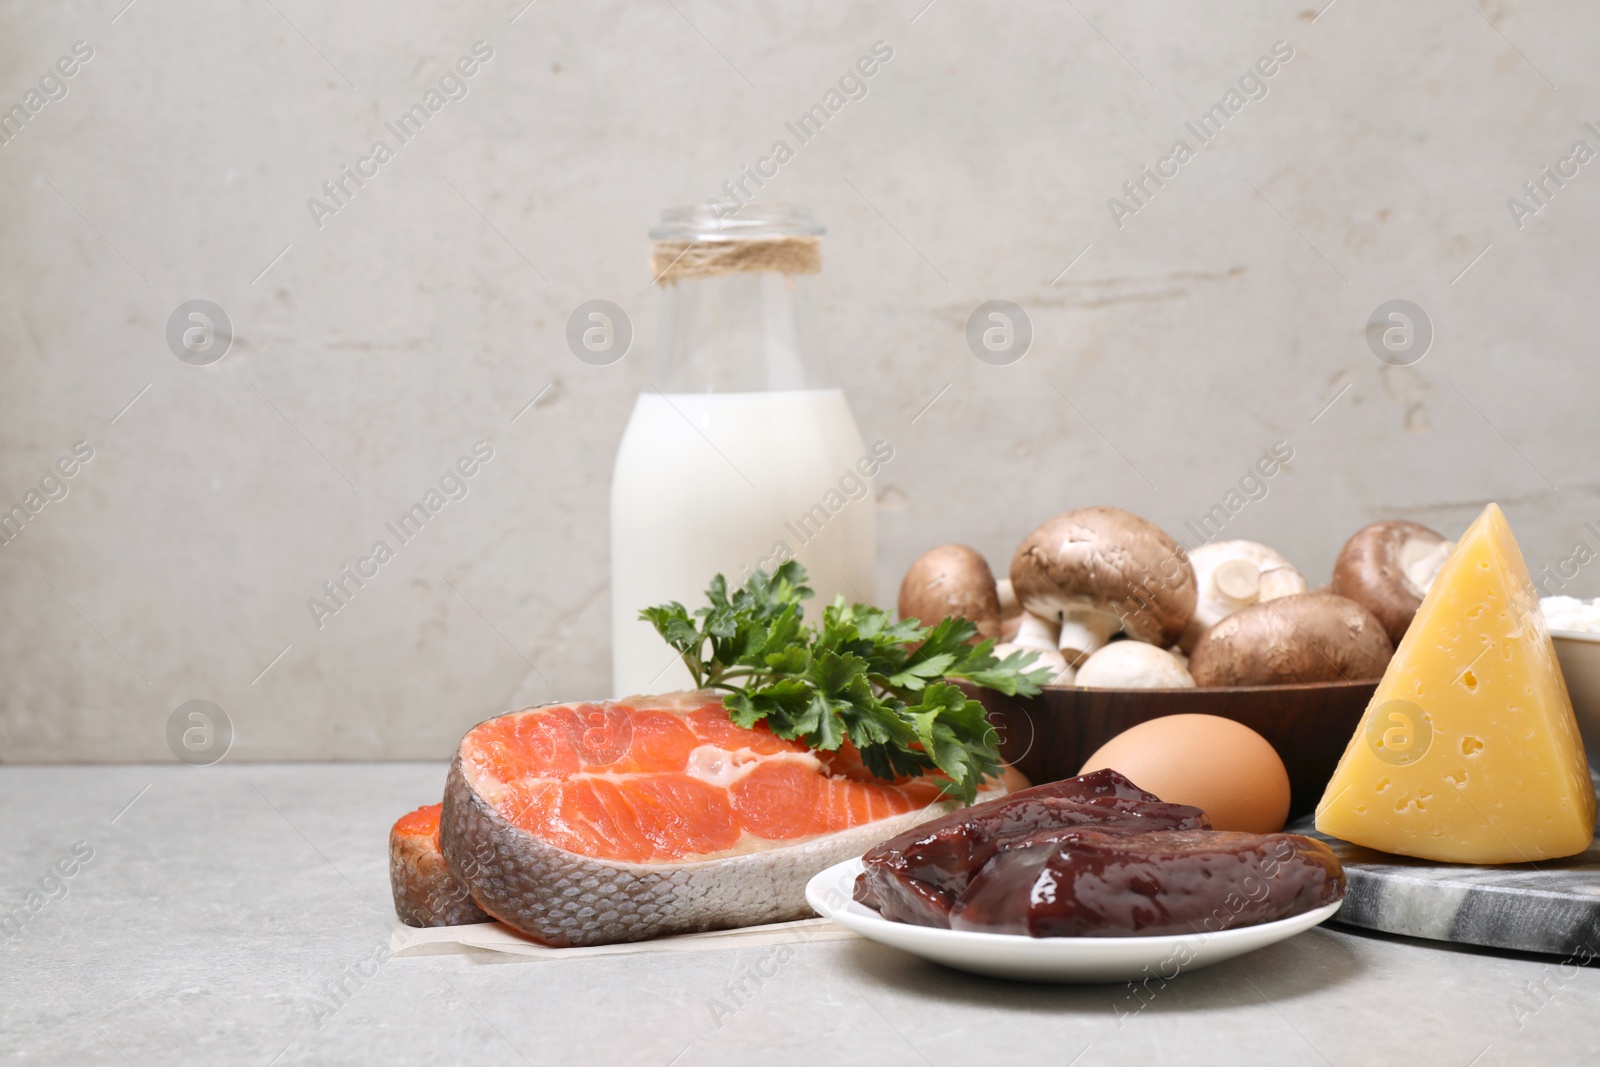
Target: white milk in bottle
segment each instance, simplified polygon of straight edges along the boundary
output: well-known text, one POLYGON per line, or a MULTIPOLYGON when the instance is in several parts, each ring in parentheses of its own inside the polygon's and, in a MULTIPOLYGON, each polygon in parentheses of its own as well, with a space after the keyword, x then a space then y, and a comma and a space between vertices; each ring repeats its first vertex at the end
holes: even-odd
POLYGON ((837 594, 849 601, 872 602, 875 549, 874 477, 893 454, 889 442, 864 443, 842 391, 828 380, 811 319, 808 276, 820 268, 820 227, 801 209, 751 205, 737 216, 718 220, 706 209, 669 210, 655 231, 653 259, 663 293, 661 343, 622 440, 613 473, 611 504, 611 594, 614 691, 619 696, 686 688, 692 680, 672 650, 638 614, 642 608, 677 600, 693 611, 704 604, 704 589, 717 572, 737 587, 758 567, 770 571, 789 557, 800 560, 817 595, 806 603, 806 618, 814 621, 837 594))

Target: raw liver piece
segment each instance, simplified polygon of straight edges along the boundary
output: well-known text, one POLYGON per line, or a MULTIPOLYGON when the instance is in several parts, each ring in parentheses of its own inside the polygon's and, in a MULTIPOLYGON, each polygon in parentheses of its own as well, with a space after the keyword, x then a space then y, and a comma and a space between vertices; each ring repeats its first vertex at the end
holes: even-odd
POLYGON ((952 909, 949 926, 956 930, 1048 937, 1121 936, 1206 933, 1267 922, 1304 912, 1343 898, 1345 873, 1330 850, 1320 842, 1295 834, 1262 835, 1216 831, 1161 831, 1131 835, 1084 830, 1062 837, 1019 841, 992 857, 952 909))
POLYGON ((880 911, 886 918, 922 925, 948 927, 950 909, 972 879, 994 855, 1020 838, 1070 834, 1089 828, 1106 832, 1139 833, 1154 830, 1208 829, 1209 820, 1199 808, 1163 803, 1111 769, 1080 777, 1033 787, 948 815, 892 838, 864 855, 865 872, 856 880, 855 899, 880 911))

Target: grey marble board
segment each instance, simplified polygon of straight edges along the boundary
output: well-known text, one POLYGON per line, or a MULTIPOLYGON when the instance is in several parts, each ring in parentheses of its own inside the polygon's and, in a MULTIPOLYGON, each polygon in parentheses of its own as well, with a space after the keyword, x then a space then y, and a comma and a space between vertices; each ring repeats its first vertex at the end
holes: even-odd
POLYGON ((1320 839, 1332 847, 1347 872, 1348 896, 1332 922, 1396 934, 1499 948, 1600 959, 1600 833, 1584 853, 1561 860, 1491 867, 1446 864, 1387 854, 1351 844, 1317 832, 1309 815, 1288 828, 1320 839))

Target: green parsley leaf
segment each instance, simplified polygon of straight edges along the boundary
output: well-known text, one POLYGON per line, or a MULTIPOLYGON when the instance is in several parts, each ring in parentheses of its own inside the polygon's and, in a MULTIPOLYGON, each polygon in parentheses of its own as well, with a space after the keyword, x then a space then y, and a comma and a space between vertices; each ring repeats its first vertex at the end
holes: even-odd
POLYGON ((645 609, 640 614, 680 656, 700 688, 724 691, 730 721, 747 729, 764 720, 775 735, 824 751, 836 751, 848 738, 872 773, 885 780, 940 772, 944 789, 970 805, 982 780, 1000 772, 997 737, 980 704, 949 680, 958 679, 1010 695, 1035 696, 1051 674, 1032 667, 1033 653, 993 656, 993 641, 972 643, 978 632, 972 622, 950 617, 929 628, 868 605, 845 603, 841 597, 825 608, 818 626, 804 620, 802 602, 814 595, 802 565, 789 560, 769 575, 759 570, 731 595, 721 574, 707 588, 707 605, 692 612, 676 602, 645 609))

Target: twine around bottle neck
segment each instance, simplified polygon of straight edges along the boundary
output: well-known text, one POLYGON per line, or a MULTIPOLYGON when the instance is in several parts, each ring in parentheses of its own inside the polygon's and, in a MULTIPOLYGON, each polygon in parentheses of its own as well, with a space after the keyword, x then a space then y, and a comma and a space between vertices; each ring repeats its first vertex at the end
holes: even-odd
POLYGON ((820 238, 813 236, 783 236, 774 238, 742 239, 709 242, 687 241, 658 241, 652 245, 651 268, 656 284, 666 286, 680 279, 701 278, 736 272, 777 272, 785 274, 809 274, 820 272, 820 238))

